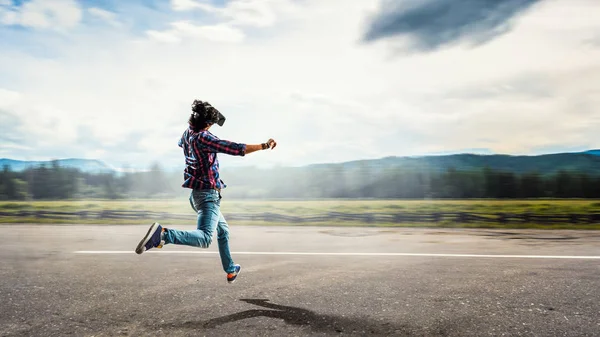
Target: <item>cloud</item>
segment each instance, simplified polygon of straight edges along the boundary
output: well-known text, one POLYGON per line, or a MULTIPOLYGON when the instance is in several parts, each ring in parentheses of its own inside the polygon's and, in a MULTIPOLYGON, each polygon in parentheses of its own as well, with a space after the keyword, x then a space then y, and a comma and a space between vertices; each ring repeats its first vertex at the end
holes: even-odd
POLYGON ((78 2, 74 0, 34 0, 24 3, 19 7, 14 6, 4 11, 1 22, 6 25, 17 25, 39 29, 50 29, 59 30, 72 28, 78 25, 82 18, 82 11, 78 2))
POLYGON ((224 42, 239 42, 244 39, 244 34, 239 30, 226 25, 209 25, 203 26, 199 25, 195 25, 189 22, 183 21, 173 22, 172 25, 175 31, 184 36, 197 37, 213 41, 224 42))
POLYGON ((20 133, 21 129, 22 123, 18 115, 14 113, 15 107, 21 98, 21 94, 13 91, 0 88, 0 125, 2 125, 2 131, 0 134, 0 143, 2 147, 18 145, 20 140, 25 137, 20 133))
POLYGON ((246 38, 246 28, 257 28, 261 29, 270 28, 276 25, 278 16, 283 15, 288 15, 298 8, 292 1, 286 0, 233 0, 226 3, 224 7, 219 7, 193 0, 171 0, 171 8, 177 12, 186 12, 198 10, 204 13, 203 21, 212 22, 208 24, 197 24, 189 20, 177 20, 170 23, 171 28, 166 30, 150 30, 146 31, 147 36, 157 41, 165 43, 178 43, 187 38, 192 38, 219 42, 238 43, 246 38))
POLYGON ((0 88, 0 108, 5 108, 9 107, 13 105, 21 98, 21 94, 15 91, 0 88))
POLYGON ((155 40, 159 42, 168 43, 177 43, 181 42, 181 38, 179 33, 175 30, 167 31, 162 31, 148 30, 146 33, 150 38, 155 40))
POLYGON ((8 5, 4 4, 0 4, 0 25, 12 25, 17 24, 18 20, 17 12, 13 11, 8 5))
POLYGON ((10 112, 0 108, 0 124, 2 125, 3 131, 0 135, 0 142, 4 146, 9 144, 14 145, 18 144, 22 137, 18 131, 20 129, 21 125, 20 119, 14 114, 10 112))
POLYGON ((585 66, 553 72, 529 73, 490 83, 484 86, 467 86, 444 92, 420 96, 420 102, 429 102, 422 105, 423 111, 429 111, 433 119, 422 125, 422 137, 430 140, 432 144, 440 144, 449 139, 453 143, 466 145, 476 143, 490 148, 497 152, 519 154, 530 154, 540 148, 562 148, 566 147, 595 148, 600 141, 594 130, 600 127, 600 114, 596 108, 600 103, 600 90, 594 83, 600 83, 600 64, 592 67, 585 66), (478 140, 475 135, 482 137, 478 140))
POLYGON ((185 11, 197 8, 200 8, 205 5, 196 1, 190 0, 171 0, 171 4, 172 8, 176 11, 185 11))
POLYGON ((219 7, 191 0, 172 0, 171 3, 173 9, 177 11, 184 11, 199 10, 217 16, 228 24, 236 26, 265 27, 269 27, 273 25, 277 22, 278 15, 288 13, 296 9, 298 5, 291 1, 283 0, 234 0, 227 2, 225 6, 219 7))
POLYGON ((172 43, 178 43, 186 38, 201 39, 215 42, 234 43, 241 42, 245 36, 242 31, 224 24, 212 25, 196 25, 187 21, 178 21, 171 23, 172 29, 164 31, 157 31, 151 30, 147 31, 147 35, 151 38, 161 42, 172 43))
POLYGON ((584 43, 587 45, 595 47, 600 47, 600 33, 595 36, 593 36, 585 40, 584 43))
POLYGON ((406 0, 404 1, 384 1, 379 11, 372 19, 363 37, 364 42, 369 42, 392 37, 408 37, 410 46, 418 50, 432 50, 449 44, 466 41, 472 44, 480 44, 492 40, 497 36, 509 31, 511 19, 541 0, 406 0))
POLYGON ((259 27, 266 27, 271 26, 275 23, 276 19, 275 7, 277 3, 272 1, 256 0, 246 0, 244 1, 231 1, 220 13, 222 16, 230 19, 232 24, 237 25, 245 25, 259 27))
POLYGON ((46 154, 54 152, 56 148, 73 146, 75 135, 72 123, 70 123, 68 116, 49 104, 45 104, 22 93, 0 88, 0 117, 4 130, 0 140, 2 147, 6 146, 2 153, 8 152, 13 154, 23 152, 27 153, 46 154))
POLYGON ((103 9, 95 7, 90 7, 92 8, 87 8, 87 12, 94 17, 95 17, 115 27, 117 27, 121 26, 121 24, 117 19, 117 15, 114 13, 110 11, 103 9))

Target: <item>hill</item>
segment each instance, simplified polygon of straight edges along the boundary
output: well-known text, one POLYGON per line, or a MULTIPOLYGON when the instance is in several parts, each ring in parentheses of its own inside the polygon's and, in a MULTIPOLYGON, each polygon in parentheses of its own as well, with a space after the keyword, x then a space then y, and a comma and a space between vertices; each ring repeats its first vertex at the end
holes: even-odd
MULTIPOLYGON (((583 172, 594 175, 600 175, 600 150, 590 150, 585 152, 575 153, 563 153, 527 156, 517 156, 498 154, 487 155, 471 154, 462 154, 410 157, 388 157, 377 159, 358 160, 341 163, 326 163, 309 165, 292 169, 292 171, 309 171, 330 168, 338 170, 354 170, 364 168, 369 170, 370 174, 377 174, 385 171, 396 170, 405 170, 425 172, 444 172, 451 168, 461 171, 478 171, 486 167, 496 170, 508 171, 519 174, 532 172, 536 172, 542 175, 554 174, 560 171, 570 171, 583 172)), ((76 168, 85 173, 119 173, 120 171, 99 160, 71 158, 56 160, 59 167, 76 168)), ((0 162, 0 167, 8 166, 11 171, 20 172, 30 167, 39 167, 43 165, 50 168, 54 161, 24 161, 2 158, 0 162)), ((233 172, 241 174, 251 168, 245 167, 223 167, 223 172, 233 172)), ((288 168, 283 167, 278 169, 270 169, 290 172, 288 168)), ((182 170, 176 169, 177 174, 182 170)))
POLYGON ((490 155, 462 154, 418 157, 389 157, 378 159, 354 161, 338 164, 319 164, 309 166, 315 168, 336 166, 342 169, 354 169, 365 166, 376 172, 392 169, 415 170, 423 172, 441 172, 453 168, 459 171, 476 171, 486 167, 496 170, 508 171, 520 174, 522 173, 535 172, 544 175, 557 173, 561 170, 583 172, 595 175, 600 175, 600 150, 595 150, 582 153, 564 153, 530 156, 490 155))
POLYGON ((596 150, 590 150, 583 153, 587 154, 596 155, 600 156, 600 149, 594 149, 596 150))

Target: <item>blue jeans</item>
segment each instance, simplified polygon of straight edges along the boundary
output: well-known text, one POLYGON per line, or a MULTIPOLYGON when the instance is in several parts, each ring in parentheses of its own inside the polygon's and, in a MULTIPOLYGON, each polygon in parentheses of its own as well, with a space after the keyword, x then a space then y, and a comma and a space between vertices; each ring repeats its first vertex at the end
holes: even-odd
POLYGON ((231 273, 236 269, 230 253, 229 246, 229 230, 228 225, 224 217, 220 211, 220 202, 221 196, 217 190, 192 190, 189 200, 192 207, 197 214, 197 230, 184 231, 168 228, 164 236, 165 244, 174 244, 191 246, 204 248, 208 248, 212 241, 212 236, 216 227, 219 252, 223 268, 226 273, 231 273))

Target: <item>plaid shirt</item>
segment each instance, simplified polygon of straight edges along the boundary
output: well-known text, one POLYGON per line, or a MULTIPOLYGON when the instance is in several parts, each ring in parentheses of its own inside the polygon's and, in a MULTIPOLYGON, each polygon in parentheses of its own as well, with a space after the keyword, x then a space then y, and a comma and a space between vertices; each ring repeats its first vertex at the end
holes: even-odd
POLYGON ((245 156, 246 145, 225 140, 221 140, 208 131, 195 132, 189 127, 183 134, 179 141, 178 145, 182 148, 185 157, 186 167, 184 171, 184 182, 182 187, 193 189, 218 189, 225 188, 226 184, 219 178, 219 163, 217 157, 217 153, 222 153, 237 156, 245 156))

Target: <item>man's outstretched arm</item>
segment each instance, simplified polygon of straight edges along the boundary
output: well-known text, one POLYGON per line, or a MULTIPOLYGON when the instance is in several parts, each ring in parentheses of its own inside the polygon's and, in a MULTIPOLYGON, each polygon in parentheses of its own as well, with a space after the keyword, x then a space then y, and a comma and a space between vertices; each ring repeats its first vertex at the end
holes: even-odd
POLYGON ((237 156, 243 156, 249 153, 255 152, 255 151, 273 148, 276 146, 276 142, 272 139, 270 139, 265 143, 256 145, 252 145, 248 144, 238 143, 226 140, 222 140, 208 132, 201 135, 198 139, 199 143, 211 152, 222 153, 237 156))
POLYGON ((275 147, 277 143, 272 139, 270 139, 265 143, 253 145, 247 144, 245 153, 247 154, 261 150, 271 149, 275 148, 275 147))

